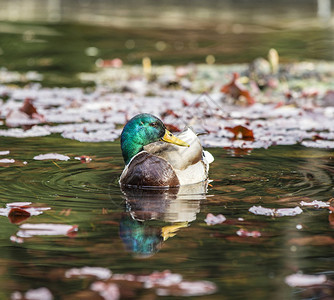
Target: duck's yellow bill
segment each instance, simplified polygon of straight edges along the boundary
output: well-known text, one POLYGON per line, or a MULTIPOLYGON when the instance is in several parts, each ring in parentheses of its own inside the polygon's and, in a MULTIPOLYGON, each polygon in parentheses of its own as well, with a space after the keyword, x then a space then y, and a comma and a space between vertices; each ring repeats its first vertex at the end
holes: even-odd
POLYGON ((181 146, 189 147, 190 145, 187 143, 178 138, 166 129, 165 132, 164 136, 160 139, 165 142, 170 143, 181 146))

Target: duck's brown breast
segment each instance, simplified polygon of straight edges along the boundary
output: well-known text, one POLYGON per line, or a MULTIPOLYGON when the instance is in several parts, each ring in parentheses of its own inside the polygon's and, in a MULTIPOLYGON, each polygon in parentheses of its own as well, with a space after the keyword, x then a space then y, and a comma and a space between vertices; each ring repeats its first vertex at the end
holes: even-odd
POLYGON ((133 160, 129 164, 127 168, 127 172, 121 176, 120 181, 121 185, 129 186, 146 187, 174 187, 179 186, 179 181, 175 172, 171 165, 164 159, 154 155, 148 153, 144 151, 135 156, 133 160))

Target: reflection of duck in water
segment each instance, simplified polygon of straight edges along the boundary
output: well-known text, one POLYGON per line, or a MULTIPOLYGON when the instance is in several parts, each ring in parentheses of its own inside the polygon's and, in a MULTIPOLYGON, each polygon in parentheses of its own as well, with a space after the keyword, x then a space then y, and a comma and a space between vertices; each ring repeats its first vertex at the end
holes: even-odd
POLYGON ((163 242, 175 235, 178 230, 188 226, 188 224, 196 219, 196 215, 200 209, 200 201, 205 199, 206 187, 206 182, 193 185, 183 186, 178 188, 154 190, 134 189, 123 189, 126 201, 126 208, 127 214, 123 216, 120 225, 120 236, 128 250, 142 257, 150 256, 157 252, 162 246, 163 242), (156 220, 163 221, 165 224, 157 223, 151 220, 156 220))
POLYGON ((120 178, 120 185, 125 186, 148 187, 177 187, 177 186, 197 183, 206 180, 208 176, 209 163, 213 161, 212 155, 208 152, 203 150, 199 140, 195 133, 189 127, 176 137, 168 131, 162 121, 154 116, 149 114, 139 114, 131 119, 125 126, 122 132, 121 141, 122 154, 126 165, 120 178))

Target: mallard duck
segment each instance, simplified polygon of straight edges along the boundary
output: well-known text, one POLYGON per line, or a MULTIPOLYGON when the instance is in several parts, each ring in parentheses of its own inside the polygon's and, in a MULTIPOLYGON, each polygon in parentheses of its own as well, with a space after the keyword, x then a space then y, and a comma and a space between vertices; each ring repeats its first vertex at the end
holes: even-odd
POLYGON ((123 130, 121 136, 121 147, 125 165, 119 181, 122 186, 137 187, 162 187, 167 188, 196 183, 204 181, 208 178, 209 163, 213 162, 213 156, 208 152, 203 150, 199 140, 197 136, 189 126, 177 136, 168 131, 162 121, 158 118, 150 114, 139 114, 128 121, 123 130))

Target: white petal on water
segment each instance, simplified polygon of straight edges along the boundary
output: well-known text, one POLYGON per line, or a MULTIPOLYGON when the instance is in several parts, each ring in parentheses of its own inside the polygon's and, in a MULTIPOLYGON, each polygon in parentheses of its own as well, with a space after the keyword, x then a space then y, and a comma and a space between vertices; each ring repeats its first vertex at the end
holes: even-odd
POLYGON ((274 209, 265 208, 261 206, 253 206, 249 209, 249 213, 250 212, 256 215, 275 216, 274 215, 274 209))
POLYGON ((311 202, 307 202, 301 201, 300 204, 302 206, 311 206, 317 208, 328 208, 330 205, 328 203, 321 201, 315 200, 311 202))
POLYGON ((210 213, 208 213, 205 220, 203 221, 205 221, 207 225, 213 225, 220 224, 226 221, 226 217, 221 214, 216 215, 216 216, 210 213))
POLYGON ((323 284, 327 281, 327 277, 324 275, 309 275, 296 273, 288 276, 285 279, 285 283, 292 287, 304 287, 316 285, 323 284))
POLYGON ((106 283, 101 281, 97 281, 92 284, 90 288, 93 291, 98 292, 101 297, 106 300, 116 300, 120 299, 120 293, 118 285, 114 283, 106 283))
POLYGON ((75 276, 83 277, 88 276, 94 276, 99 279, 103 280, 107 280, 108 279, 112 276, 112 272, 108 269, 101 267, 91 267, 85 266, 87 267, 79 268, 74 268, 70 269, 65 272, 65 277, 68 278, 75 276))
POLYGON ((42 288, 28 290, 25 294, 25 299, 30 300, 51 300, 53 299, 53 295, 52 294, 47 288, 43 287, 40 287, 42 288))
POLYGON ((304 211, 298 206, 294 208, 281 208, 276 210, 275 212, 275 216, 281 217, 284 216, 294 216, 302 213, 304 211))
POLYGON ((14 137, 21 138, 34 137, 41 136, 45 136, 50 135, 50 131, 40 126, 33 126, 32 128, 28 130, 24 130, 20 128, 18 128, 4 129, 0 130, 0 136, 14 137))
POLYGON ((36 224, 25 223, 20 226, 20 230, 17 232, 17 236, 27 238, 35 236, 45 236, 66 235, 70 232, 73 231, 77 231, 76 227, 71 225, 59 224, 44 223, 36 224))
POLYGON ((56 153, 48 153, 46 154, 41 154, 34 157, 33 159, 38 160, 59 160, 66 161, 70 159, 70 157, 68 156, 56 153))
POLYGON ((100 131, 88 132, 89 133, 81 132, 65 132, 61 135, 65 138, 77 140, 81 142, 96 142, 109 141, 113 141, 119 137, 119 135, 109 130, 98 130, 100 131))
POLYGON ((178 284, 177 288, 173 289, 169 289, 160 287, 156 291, 157 295, 162 296, 178 296, 189 297, 200 296, 209 295, 214 293, 217 291, 217 287, 214 283, 207 281, 196 281, 192 282, 186 281, 182 281, 182 282, 178 284))
POLYGON ((0 159, 0 165, 1 163, 6 164, 11 163, 15 163, 15 160, 14 159, 10 159, 4 158, 5 159, 0 159))
POLYGON ((315 141, 303 141, 301 144, 306 147, 320 148, 333 149, 334 149, 334 141, 324 140, 317 140, 315 141))
POLYGON ((261 206, 252 206, 248 211, 256 215, 274 216, 277 217, 290 216, 294 216, 302 213, 303 212, 302 209, 298 206, 294 208, 285 208, 275 209, 265 208, 261 206))
POLYGON ((42 214, 44 211, 52 209, 49 207, 29 207, 29 205, 33 204, 30 202, 12 202, 14 203, 10 203, 6 204, 6 208, 0 208, 0 216, 4 216, 8 217, 8 216, 10 212, 13 208, 19 208, 27 212, 32 216, 36 216, 42 214))

